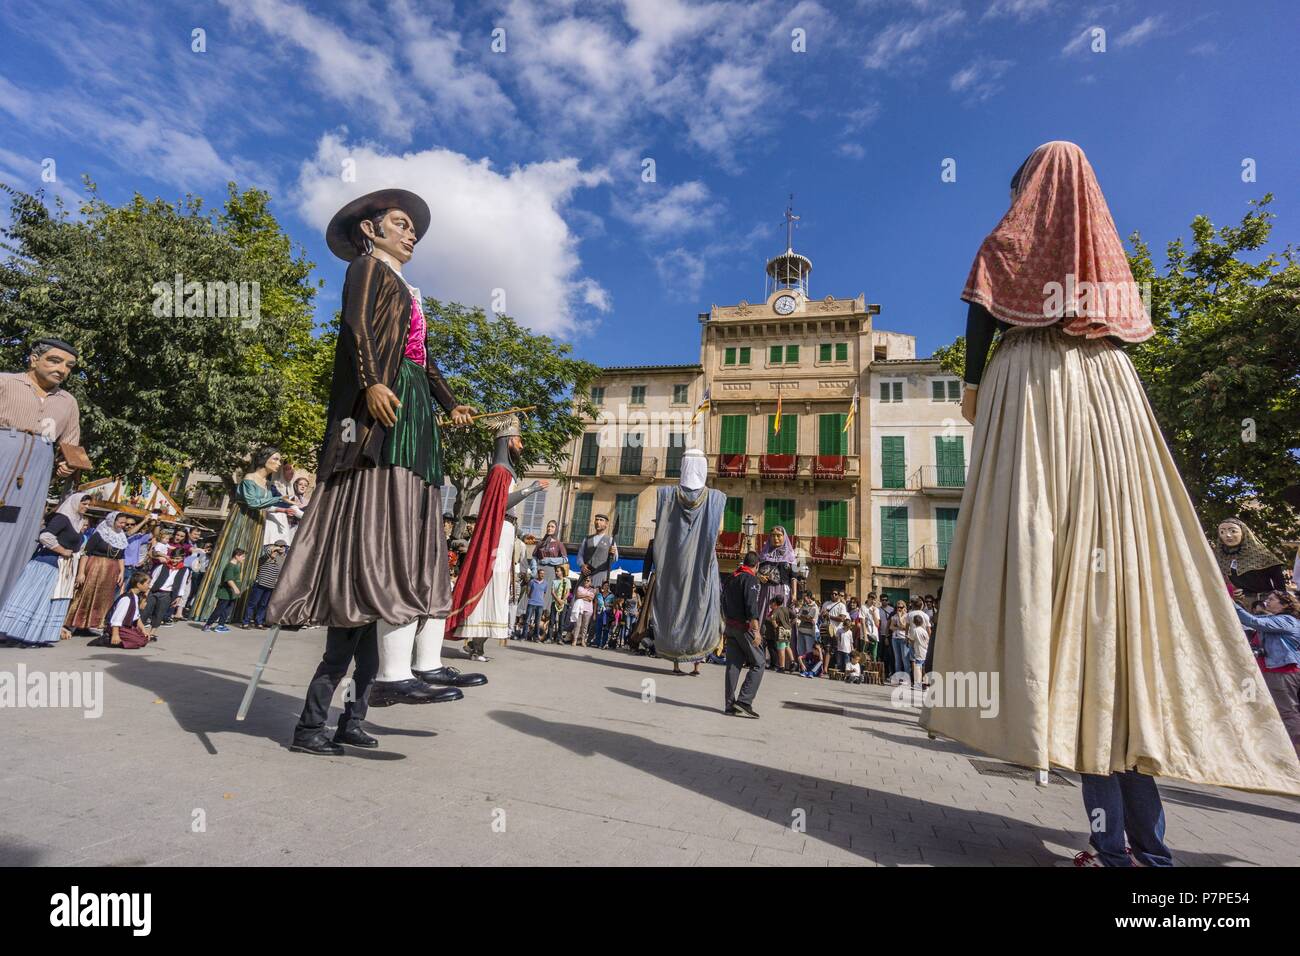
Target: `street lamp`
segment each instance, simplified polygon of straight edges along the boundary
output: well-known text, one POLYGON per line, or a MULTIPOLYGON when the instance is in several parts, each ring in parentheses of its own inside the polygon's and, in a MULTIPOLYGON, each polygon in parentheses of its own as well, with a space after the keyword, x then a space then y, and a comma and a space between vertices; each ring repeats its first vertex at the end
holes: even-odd
POLYGON ((746 514, 742 522, 742 526, 746 539, 746 552, 754 550, 754 539, 757 526, 757 522, 752 514, 746 514))

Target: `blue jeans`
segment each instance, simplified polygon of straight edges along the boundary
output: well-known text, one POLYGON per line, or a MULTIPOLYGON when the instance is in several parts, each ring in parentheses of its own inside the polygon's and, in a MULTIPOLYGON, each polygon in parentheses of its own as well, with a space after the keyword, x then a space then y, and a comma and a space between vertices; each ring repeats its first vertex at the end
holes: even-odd
POLYGON ((208 627, 227 624, 236 601, 234 598, 221 598, 219 597, 214 608, 209 617, 207 624, 208 627))
POLYGON ((541 622, 541 617, 543 609, 542 605, 530 605, 527 606, 523 636, 526 640, 536 641, 541 622))
POLYGON ((603 648, 607 644, 609 636, 608 632, 610 615, 608 611, 601 611, 596 615, 594 624, 595 628, 595 638, 591 646, 603 648))
POLYGON ((242 622, 245 627, 251 622, 261 625, 265 625, 266 610, 273 592, 273 588, 269 588, 253 583, 242 622))
POLYGON ((910 645, 906 637, 891 637, 891 645, 893 653, 894 673, 903 673, 910 676, 913 655, 910 645))
POLYGON ((1126 834, 1135 859, 1144 865, 1166 867, 1173 866, 1171 852, 1163 842, 1165 819, 1158 789, 1153 777, 1132 771, 1103 775, 1081 774, 1082 796, 1091 831, 1090 841, 1104 866, 1132 866, 1126 852, 1126 834))

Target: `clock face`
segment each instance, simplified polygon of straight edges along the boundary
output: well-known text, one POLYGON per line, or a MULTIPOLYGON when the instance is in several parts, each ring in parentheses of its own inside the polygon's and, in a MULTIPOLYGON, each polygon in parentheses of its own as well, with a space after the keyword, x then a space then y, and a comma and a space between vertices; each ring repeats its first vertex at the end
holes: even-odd
POLYGON ((796 304, 795 298, 790 295, 783 295, 774 300, 774 309, 779 314, 786 315, 790 314, 795 310, 796 304))

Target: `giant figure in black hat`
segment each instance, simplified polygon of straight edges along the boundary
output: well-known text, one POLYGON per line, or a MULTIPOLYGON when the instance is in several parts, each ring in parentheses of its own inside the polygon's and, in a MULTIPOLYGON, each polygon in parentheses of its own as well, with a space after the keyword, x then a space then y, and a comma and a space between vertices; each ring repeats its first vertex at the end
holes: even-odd
POLYGON ((430 685, 411 674, 411 660, 420 621, 445 617, 450 608, 451 591, 440 496, 444 475, 435 401, 456 425, 467 424, 475 410, 458 402, 436 366, 428 360, 419 290, 407 283, 401 270, 431 222, 427 203, 409 191, 393 189, 370 193, 347 204, 334 216, 325 235, 330 249, 349 264, 342 296, 342 312, 325 436, 317 473, 318 489, 301 523, 266 616, 282 625, 328 625, 326 649, 309 689, 291 749, 308 753, 341 754, 341 742, 366 748, 378 745, 361 727, 369 704, 420 703, 460 699, 460 689, 430 685), (354 685, 332 741, 323 727, 334 691, 355 658, 354 685))

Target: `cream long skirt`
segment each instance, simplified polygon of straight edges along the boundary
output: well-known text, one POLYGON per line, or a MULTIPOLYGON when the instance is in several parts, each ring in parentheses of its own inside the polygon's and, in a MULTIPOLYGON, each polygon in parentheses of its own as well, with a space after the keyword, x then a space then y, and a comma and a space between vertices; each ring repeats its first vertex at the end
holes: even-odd
POLYGON ((511 583, 516 567, 513 555, 516 527, 511 521, 504 521, 494 560, 492 574, 478 603, 455 632, 455 640, 485 638, 507 638, 513 626, 512 603, 510 599, 511 583))
POLYGON ((1193 507, 1127 354, 1105 340, 1085 340, 1051 329, 1017 329, 1005 334, 980 387, 970 466, 946 572, 929 704, 922 711, 922 726, 989 754, 1031 768, 1059 767, 1097 775, 1126 770, 1254 791, 1300 794, 1300 765, 1247 643, 1193 507), (999 693, 982 698, 972 687, 993 688, 999 693))

